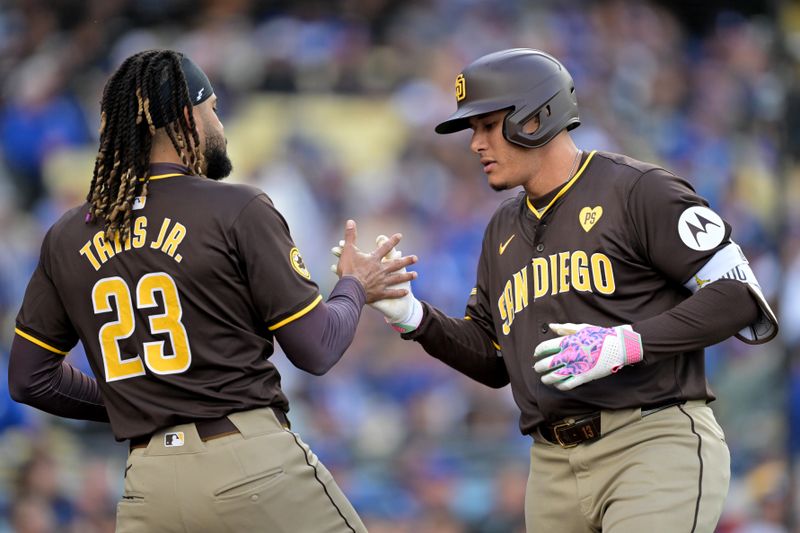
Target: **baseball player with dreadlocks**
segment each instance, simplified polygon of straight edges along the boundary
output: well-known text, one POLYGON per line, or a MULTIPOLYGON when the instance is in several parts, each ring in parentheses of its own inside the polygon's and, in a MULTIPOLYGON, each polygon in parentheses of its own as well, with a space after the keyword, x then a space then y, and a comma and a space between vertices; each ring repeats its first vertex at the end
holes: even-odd
POLYGON ((409 295, 373 304, 404 337, 419 342, 427 352, 469 377, 494 388, 509 384, 521 412, 520 429, 534 439, 525 508, 528 531, 639 533, 712 532, 721 513, 729 482, 729 454, 722 431, 707 404, 715 398, 705 379, 703 348, 733 335, 748 343, 764 343, 776 335, 778 325, 740 248, 731 239, 731 228, 686 181, 661 168, 619 154, 577 149, 568 132, 580 124, 572 78, 561 63, 548 54, 533 49, 512 49, 489 54, 468 65, 456 78, 457 111, 435 129, 443 134, 472 129, 470 148, 478 157, 492 189, 523 188, 519 195, 501 204, 487 226, 478 265, 477 283, 469 298, 464 319, 451 318, 409 295))
POLYGON ((366 531, 360 519, 327 470, 296 434, 288 430, 288 402, 281 390, 279 374, 269 359, 277 339, 293 365, 320 376, 335 364, 352 341, 363 303, 405 295, 405 290, 386 288, 411 279, 413 274, 399 271, 416 260, 412 257, 386 262, 381 260, 399 240, 399 234, 368 255, 357 250, 355 222, 347 221, 345 247, 338 268, 342 277, 324 303, 283 220, 269 198, 258 188, 219 182, 232 171, 222 125, 216 115, 216 96, 206 75, 187 57, 171 51, 147 51, 130 56, 107 81, 101 104, 100 145, 87 203, 70 210, 49 230, 42 245, 40 261, 29 284, 17 319, 8 377, 13 398, 51 413, 70 418, 109 421, 116 439, 131 441, 124 490, 117 512, 117 532, 254 531, 319 532, 366 531), (64 355, 81 340, 96 380, 63 362, 64 355))

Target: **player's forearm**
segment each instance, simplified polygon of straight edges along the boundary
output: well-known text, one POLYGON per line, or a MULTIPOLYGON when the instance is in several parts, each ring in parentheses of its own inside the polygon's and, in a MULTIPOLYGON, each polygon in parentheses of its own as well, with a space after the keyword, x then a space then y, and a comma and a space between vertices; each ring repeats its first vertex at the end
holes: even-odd
POLYGON ((510 382, 503 358, 498 356, 490 338, 472 321, 449 317, 423 301, 424 314, 422 321, 417 329, 409 333, 403 334, 403 338, 418 341, 425 351, 454 369, 479 382, 494 388, 501 388, 510 382))
POLYGON ((308 314, 276 331, 276 337, 287 356, 295 366, 315 375, 322 375, 336 364, 352 341, 357 327, 361 312, 366 300, 366 295, 362 286, 355 278, 344 276, 336 285, 327 301, 318 305, 308 314))
POLYGON ((13 399, 54 415, 70 418, 103 422, 108 422, 109 418, 96 381, 65 362, 63 358, 16 335, 12 345, 9 364, 9 390, 13 399))
POLYGON ((759 307, 745 284, 738 281, 722 279, 706 286, 674 308, 654 317, 632 324, 634 330, 641 335, 645 362, 651 362, 685 352, 704 348, 730 337, 757 319, 759 312, 759 307))

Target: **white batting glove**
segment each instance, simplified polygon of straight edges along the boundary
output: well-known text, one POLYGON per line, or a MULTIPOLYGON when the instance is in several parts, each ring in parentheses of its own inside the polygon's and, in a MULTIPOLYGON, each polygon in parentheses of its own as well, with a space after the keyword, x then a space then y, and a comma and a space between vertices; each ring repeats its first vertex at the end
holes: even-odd
POLYGON ((643 358, 641 336, 628 325, 607 328, 584 324, 567 324, 550 324, 550 329, 561 336, 541 343, 535 348, 534 358, 539 360, 534 364, 534 370, 542 375, 542 384, 553 385, 561 391, 571 390, 585 383, 611 375, 624 366, 640 362, 643 358))
MULTIPOLYGON (((369 305, 383 314, 386 321, 395 330, 402 333, 413 331, 419 326, 423 315, 423 309, 420 302, 412 293, 410 280, 388 287, 392 289, 405 289, 408 293, 400 298, 393 298, 385 299, 374 302, 369 305)), ((394 247, 381 261, 386 261, 402 258, 402 252, 394 247)), ((341 256, 344 241, 340 241, 338 246, 332 247, 331 251, 336 258, 341 256)), ((376 245, 380 246, 389 238, 384 235, 379 235, 376 240, 376 245)), ((332 272, 336 272, 336 265, 331 265, 332 272)), ((405 267, 397 271, 401 273, 406 273, 405 267)))

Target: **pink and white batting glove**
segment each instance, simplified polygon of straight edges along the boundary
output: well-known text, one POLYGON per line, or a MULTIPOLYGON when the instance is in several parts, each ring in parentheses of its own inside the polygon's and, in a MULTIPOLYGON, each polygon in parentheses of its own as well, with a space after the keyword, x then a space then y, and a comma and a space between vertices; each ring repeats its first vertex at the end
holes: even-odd
POLYGON ((534 370, 542 375, 542 383, 554 386, 562 391, 571 390, 585 383, 611 375, 624 366, 640 362, 643 358, 641 336, 633 330, 629 324, 610 328, 594 326, 587 324, 568 324, 550 324, 550 330, 563 336, 542 342, 535 348, 534 357, 537 361, 534 365, 534 370))

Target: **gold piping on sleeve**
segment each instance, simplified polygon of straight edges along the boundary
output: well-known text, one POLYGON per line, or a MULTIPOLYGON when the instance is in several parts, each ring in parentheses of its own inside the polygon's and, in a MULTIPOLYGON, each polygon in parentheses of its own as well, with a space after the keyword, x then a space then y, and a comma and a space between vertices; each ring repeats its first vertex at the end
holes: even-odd
POLYGON ((33 343, 54 353, 61 355, 67 355, 68 352, 63 351, 56 348, 22 331, 18 328, 15 328, 15 333, 25 339, 33 343))
POLYGON ((530 199, 526 194, 526 202, 529 209, 539 220, 545 213, 560 197, 564 195, 567 191, 578 179, 582 174, 595 154, 597 150, 592 150, 586 160, 576 174, 567 182, 550 202, 540 212, 535 208, 530 201, 530 199))
POLYGON ((317 306, 322 299, 322 295, 318 295, 317 298, 308 305, 299 311, 288 317, 273 325, 268 327, 268 331, 273 331, 303 316, 309 312, 315 307, 317 306))

